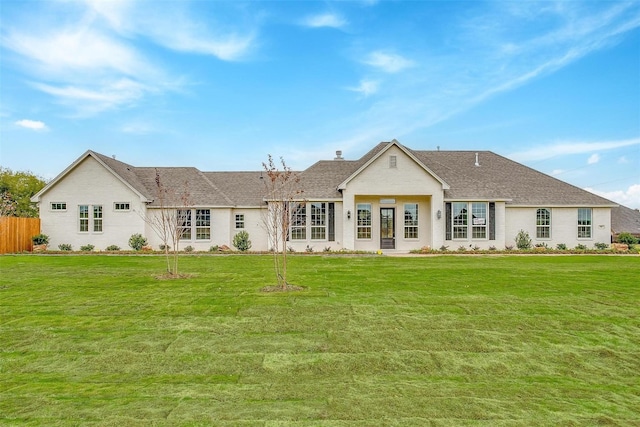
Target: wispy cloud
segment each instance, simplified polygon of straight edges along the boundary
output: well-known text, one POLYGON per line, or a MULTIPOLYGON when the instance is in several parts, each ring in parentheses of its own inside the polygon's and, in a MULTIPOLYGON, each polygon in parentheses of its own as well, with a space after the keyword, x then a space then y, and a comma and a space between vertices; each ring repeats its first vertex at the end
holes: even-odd
POLYGON ((589 165, 598 163, 600 160, 600 156, 598 153, 594 153, 588 158, 587 163, 589 165))
MULTIPOLYGON (((611 141, 589 142, 562 142, 545 146, 541 146, 524 151, 513 153, 509 156, 511 159, 522 162, 539 161, 561 156, 580 154, 588 154, 597 151, 605 151, 628 146, 640 145, 640 138, 634 138, 625 140, 611 141)), ((598 163, 600 155, 594 154, 588 159, 588 164, 598 163)))
POLYGON ((22 119, 15 122, 15 125, 25 128, 37 131, 43 131, 48 130, 48 129, 47 125, 43 122, 42 121, 26 119, 22 119))
POLYGON ((341 16, 337 14, 333 13, 325 13, 323 14, 313 15, 305 18, 301 21, 301 25, 306 26, 312 28, 320 28, 324 27, 337 28, 342 28, 349 23, 341 16))
POLYGON ((351 91, 357 92, 366 97, 374 94, 378 91, 380 82, 375 80, 363 79, 358 86, 354 87, 348 87, 347 89, 351 91))
POLYGON ((152 58, 137 47, 140 41, 152 43, 169 50, 212 56, 225 61, 238 60, 248 53, 254 45, 254 30, 238 31, 230 29, 221 30, 189 15, 182 3, 172 3, 172 7, 179 8, 173 13, 157 13, 152 3, 126 0, 101 1, 88 0, 84 2, 61 3, 58 8, 46 12, 36 26, 33 22, 8 24, 0 39, 2 46, 15 54, 15 62, 31 76, 32 86, 53 97, 60 104, 68 106, 76 116, 88 116, 129 105, 147 96, 181 89, 185 82, 183 77, 173 75, 168 66, 152 58), (75 16, 75 19, 58 19, 63 15, 75 16))
POLYGON ((373 51, 362 61, 366 64, 387 73, 396 73, 406 69, 414 65, 413 61, 407 59, 397 54, 380 51, 373 51))

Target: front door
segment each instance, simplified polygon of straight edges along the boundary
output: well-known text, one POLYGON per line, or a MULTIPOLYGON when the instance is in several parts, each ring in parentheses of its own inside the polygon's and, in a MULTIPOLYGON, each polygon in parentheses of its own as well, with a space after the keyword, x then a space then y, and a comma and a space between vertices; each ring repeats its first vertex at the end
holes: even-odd
POLYGON ((395 249, 395 208, 381 208, 380 211, 380 249, 395 249))

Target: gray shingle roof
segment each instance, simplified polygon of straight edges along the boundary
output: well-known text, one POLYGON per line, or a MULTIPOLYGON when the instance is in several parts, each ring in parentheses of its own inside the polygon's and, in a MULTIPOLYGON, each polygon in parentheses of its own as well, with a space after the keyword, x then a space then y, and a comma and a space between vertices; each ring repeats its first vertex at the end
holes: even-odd
MULTIPOLYGON (((412 155, 428 169, 450 186, 445 192, 445 198, 452 200, 504 200, 511 205, 534 206, 560 206, 564 205, 595 206, 615 206, 613 202, 489 151, 426 151, 412 150, 393 141, 412 155), (475 166, 477 152, 480 166, 475 166)), ((202 172, 192 167, 166 168, 135 167, 91 151, 125 181, 150 200, 156 199, 155 173, 157 169, 165 186, 178 194, 187 188, 193 206, 261 206, 266 192, 261 176, 265 173, 260 171, 232 172, 202 172)), ((303 197, 307 199, 328 199, 341 198, 338 186, 354 174, 360 168, 391 144, 383 141, 375 146, 358 160, 339 160, 319 161, 299 174, 303 197)), ((157 205, 157 199, 152 205, 157 205)))
POLYGON ((611 225, 612 233, 617 234, 625 232, 640 236, 640 211, 623 206, 619 206, 611 209, 611 225))

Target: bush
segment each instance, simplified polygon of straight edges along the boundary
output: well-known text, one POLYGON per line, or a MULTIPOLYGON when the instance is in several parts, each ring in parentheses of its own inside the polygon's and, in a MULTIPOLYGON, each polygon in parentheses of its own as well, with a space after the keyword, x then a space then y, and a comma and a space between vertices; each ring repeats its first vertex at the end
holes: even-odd
POLYGON ((246 230, 242 230, 235 235, 232 243, 235 248, 241 252, 245 252, 251 248, 251 242, 249 239, 249 234, 246 230))
POLYGON ((192 252, 194 251, 194 247, 190 245, 188 247, 187 245, 184 249, 185 252, 192 252))
POLYGON ((73 251, 72 246, 71 244, 63 243, 61 244, 59 244, 58 247, 60 251, 73 251))
POLYGON ((107 251, 119 251, 122 249, 119 246, 115 245, 111 245, 106 248, 107 251))
POLYGON ((556 245, 556 249, 559 250, 566 250, 568 249, 566 244, 564 243, 560 243, 556 245))
POLYGON ((525 230, 520 230, 516 236, 515 240, 516 244, 516 247, 520 250, 526 250, 531 249, 532 242, 528 232, 524 231, 525 230))
POLYGON ((32 237, 32 241, 34 245, 45 245, 49 243, 49 236, 41 233, 32 237))
POLYGON ((577 250, 578 250, 582 251, 587 249, 587 246, 583 244, 579 244, 574 248, 577 250))
POLYGON ((638 239, 636 238, 631 234, 627 232, 623 233, 621 233, 617 236, 616 241, 616 242, 629 245, 629 247, 638 243, 638 239))
POLYGON ((209 248, 209 252, 217 252, 219 251, 219 247, 218 245, 214 245, 209 248))
POLYGON ((310 253, 314 252, 314 250, 312 246, 307 245, 305 249, 305 252, 310 253))
POLYGON ((595 243, 594 245, 596 249, 600 250, 604 250, 608 249, 609 245, 606 243, 595 243))
POLYGON ((87 245, 80 246, 80 250, 86 252, 93 251, 93 250, 95 246, 91 244, 87 244, 87 245))
POLYGON ((128 243, 131 248, 137 251, 141 250, 143 247, 147 245, 147 239, 143 236, 140 234, 133 234, 130 238, 128 243))

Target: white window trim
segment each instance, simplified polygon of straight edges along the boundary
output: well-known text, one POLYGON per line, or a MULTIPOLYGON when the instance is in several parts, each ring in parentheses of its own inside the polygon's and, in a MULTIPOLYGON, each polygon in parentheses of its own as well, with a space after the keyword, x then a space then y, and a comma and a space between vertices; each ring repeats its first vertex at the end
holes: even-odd
POLYGON ((536 225, 536 239, 539 240, 547 241, 552 240, 552 220, 553 222, 552 212, 551 208, 547 208, 541 207, 543 208, 537 208, 536 211, 536 219, 535 217, 536 225), (549 225, 538 225, 538 211, 542 209, 549 212, 549 225), (549 237, 538 237, 538 228, 548 228, 549 232, 549 237))
MULTIPOLYGON (((356 228, 355 233, 356 240, 361 241, 373 241, 373 207, 371 203, 357 203, 355 209, 355 219, 354 224, 356 228), (370 222, 368 226, 360 226, 358 223, 358 215, 359 205, 368 206, 369 213, 370 217, 370 222), (370 228, 370 237, 358 237, 358 228, 370 228)), ((365 210, 367 209, 362 209, 365 210)))
POLYGON ((50 202, 49 209, 52 212, 67 212, 67 203, 65 202, 50 202), (53 206, 56 205, 64 205, 64 208, 56 209, 53 206))
POLYGON ((114 202, 113 205, 113 211, 116 212, 130 212, 131 210, 131 203, 129 202, 114 202), (126 209, 118 209, 117 205, 124 205, 124 204, 128 205, 128 208, 126 209))
POLYGON ((420 238, 420 222, 419 217, 420 207, 419 203, 404 203, 403 206, 403 240, 408 241, 418 241, 420 238), (417 225, 406 225, 406 219, 405 214, 407 205, 415 205, 416 211, 416 217, 417 225), (416 231, 417 237, 411 237, 407 238, 406 235, 407 228, 413 228, 416 227, 416 231))

